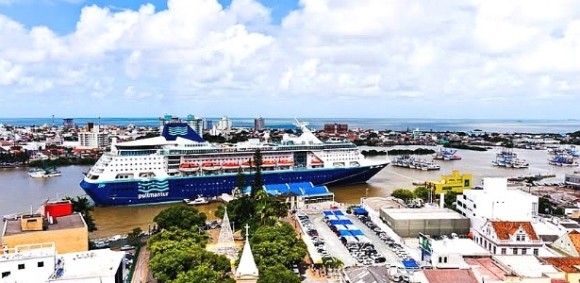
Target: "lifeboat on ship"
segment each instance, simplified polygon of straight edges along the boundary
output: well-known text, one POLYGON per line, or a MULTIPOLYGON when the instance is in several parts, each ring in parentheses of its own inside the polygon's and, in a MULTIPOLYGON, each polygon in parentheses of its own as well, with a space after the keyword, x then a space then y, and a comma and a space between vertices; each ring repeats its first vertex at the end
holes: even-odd
POLYGON ((226 162, 222 164, 222 168, 227 170, 228 169, 238 169, 240 166, 241 165, 237 162, 226 162))
POLYGON ((292 166, 294 165, 294 161, 289 159, 280 159, 278 162, 278 166, 292 166))
POLYGON ((275 160, 265 160, 261 165, 261 167, 275 167, 277 165, 275 160))
POLYGON ((254 166, 254 165, 252 161, 245 161, 241 163, 241 167, 244 168, 249 168, 254 166))
POLYGON ((183 172, 195 172, 199 170, 199 165, 196 163, 181 163, 179 167, 179 170, 183 172))
POLYGON ((206 171, 213 171, 221 169, 221 165, 219 163, 215 162, 204 162, 202 165, 202 169, 206 171))
POLYGON ((317 158, 313 158, 311 161, 311 165, 314 166, 319 166, 323 165, 323 162, 317 158))

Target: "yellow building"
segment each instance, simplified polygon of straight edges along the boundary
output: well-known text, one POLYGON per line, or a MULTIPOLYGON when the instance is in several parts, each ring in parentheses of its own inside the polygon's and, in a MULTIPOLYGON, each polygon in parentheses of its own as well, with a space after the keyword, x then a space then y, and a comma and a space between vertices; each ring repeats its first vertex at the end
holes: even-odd
POLYGON ((438 194, 445 193, 451 191, 458 193, 462 193, 466 189, 471 189, 472 187, 473 179, 472 174, 461 174, 458 170, 454 170, 448 175, 442 175, 441 180, 435 181, 430 181, 426 182, 426 187, 434 190, 434 193, 438 194))
POLYGON ((88 229, 86 224, 80 213, 74 213, 69 215, 58 217, 51 220, 45 219, 41 214, 29 215, 24 215, 17 219, 6 221, 2 235, 2 246, 6 248, 11 248, 21 245, 27 245, 54 242, 58 254, 67 253, 88 251, 89 246, 88 229))

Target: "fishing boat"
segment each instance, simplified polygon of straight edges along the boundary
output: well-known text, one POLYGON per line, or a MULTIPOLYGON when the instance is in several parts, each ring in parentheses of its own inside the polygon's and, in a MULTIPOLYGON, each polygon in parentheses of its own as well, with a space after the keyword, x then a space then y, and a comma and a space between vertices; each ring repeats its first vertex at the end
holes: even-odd
POLYGON ((61 172, 55 168, 33 168, 28 171, 28 175, 33 178, 49 178, 54 177, 61 176, 61 172))

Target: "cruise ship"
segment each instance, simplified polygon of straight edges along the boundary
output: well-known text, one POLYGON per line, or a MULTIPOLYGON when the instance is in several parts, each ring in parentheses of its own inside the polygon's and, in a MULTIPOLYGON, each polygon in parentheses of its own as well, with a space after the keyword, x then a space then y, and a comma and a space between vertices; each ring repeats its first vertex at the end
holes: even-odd
POLYGON ((321 142, 304 124, 300 124, 303 133, 299 136, 292 136, 285 134, 280 143, 261 142, 257 139, 233 144, 213 144, 206 141, 186 123, 178 120, 165 123, 160 136, 144 139, 119 143, 113 138, 110 151, 103 154, 96 163, 86 174, 80 186, 98 206, 135 205, 166 202, 177 202, 198 197, 213 197, 232 193, 236 185, 237 176, 240 171, 244 174, 247 187, 252 183, 256 169, 254 158, 255 152, 259 149, 262 156, 261 170, 264 184, 276 184, 298 182, 311 182, 315 185, 345 185, 366 182, 390 163, 385 159, 366 159, 355 145, 349 142, 321 142))

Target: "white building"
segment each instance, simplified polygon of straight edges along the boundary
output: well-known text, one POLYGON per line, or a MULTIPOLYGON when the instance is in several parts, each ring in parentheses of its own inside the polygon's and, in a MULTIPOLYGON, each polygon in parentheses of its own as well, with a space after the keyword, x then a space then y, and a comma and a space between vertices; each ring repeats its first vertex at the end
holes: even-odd
POLYGON ((452 238, 436 239, 425 236, 419 236, 422 255, 421 259, 426 262, 430 262, 433 268, 442 268, 447 269, 451 268, 468 269, 470 268, 469 264, 465 262, 464 257, 473 257, 477 258, 486 257, 491 257, 491 253, 470 239, 462 238, 452 238))
POLYGON ((194 130, 201 136, 203 136, 204 128, 205 124, 203 119, 199 117, 192 115, 188 115, 187 118, 187 122, 190 127, 194 130))
POLYGON ((456 207, 463 215, 471 219, 471 228, 478 227, 484 223, 488 219, 512 221, 532 221, 534 216, 538 214, 539 197, 529 194, 518 189, 507 189, 507 178, 484 178, 483 190, 475 189, 469 190, 465 190, 462 195, 457 195, 456 207))
POLYGON ((217 129, 221 131, 230 131, 232 128, 233 124, 231 118, 230 120, 227 116, 223 116, 218 122, 217 125, 217 129))
POLYGON ((92 131, 79 132, 79 143, 80 147, 85 148, 104 148, 110 144, 108 137, 106 133, 101 133, 99 127, 100 126, 95 126, 92 131))
POLYGON ((18 246, 14 248, 0 251, 0 283, 17 283, 40 282, 47 283, 51 282, 106 283, 119 283, 123 282, 123 269, 122 264, 125 253, 105 249, 74 253, 58 254, 53 243, 42 243, 44 244, 26 245, 18 246))
MULTIPOLYGON (((544 245, 532 226, 531 222, 503 221, 499 221, 489 220, 482 226, 474 230, 474 241, 478 244, 492 253, 496 255, 532 255, 536 256, 540 255, 540 250, 544 245)), ((544 251, 542 255, 547 255, 544 251)))

